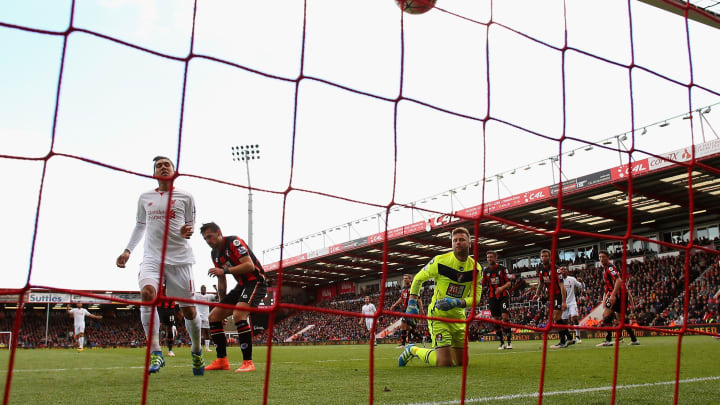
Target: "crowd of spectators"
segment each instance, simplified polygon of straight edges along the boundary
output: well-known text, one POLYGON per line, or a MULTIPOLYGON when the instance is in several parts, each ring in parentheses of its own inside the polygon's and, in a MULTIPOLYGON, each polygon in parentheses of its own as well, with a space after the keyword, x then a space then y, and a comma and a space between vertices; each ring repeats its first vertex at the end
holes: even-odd
MULTIPOLYGON (((708 246, 713 244, 717 245, 720 241, 718 237, 711 239, 707 237, 701 237, 693 240, 693 246, 708 246)), ((674 243, 681 246, 689 246, 689 239, 676 238, 673 242, 674 243)))
MULTIPOLYGON (((19 347, 28 348, 39 348, 43 347, 58 348, 73 347, 74 342, 73 331, 73 320, 64 310, 50 310, 49 316, 45 310, 35 310, 27 309, 22 312, 23 317, 19 337, 17 341, 19 347), (46 323, 47 325, 47 343, 46 340, 46 323)), ((105 310, 101 320, 86 318, 85 339, 85 347, 99 346, 104 347, 130 347, 143 345, 144 335, 140 322, 139 311, 123 311, 105 310)), ((11 331, 16 317, 16 310, 6 310, 0 313, 0 330, 11 331)))
MULTIPOLYGON (((366 340, 370 337, 363 317, 357 316, 363 304, 363 298, 368 294, 373 304, 378 308, 380 299, 380 293, 378 284, 363 289, 358 293, 349 293, 337 295, 330 299, 317 301, 306 311, 299 311, 276 324, 273 330, 273 342, 284 342, 290 339, 295 342, 366 340), (313 308, 320 308, 328 312, 317 311, 313 308), (345 314, 334 313, 342 310, 345 314)), ((392 304, 396 302, 400 296, 400 285, 386 288, 383 309, 388 312, 392 304)), ((398 320, 400 316, 383 315, 377 318, 376 334, 380 333, 398 320)), ((430 301, 433 291, 431 282, 422 289, 420 296, 425 308, 430 301)), ((422 320, 418 324, 418 333, 424 336, 428 335, 426 322, 422 320)), ((264 333, 255 336, 255 343, 266 343, 268 334, 264 333)), ((387 338, 399 340, 399 329, 395 329, 387 338)), ((396 306, 393 311, 402 313, 402 309, 396 306)))
MULTIPOLYGON (((698 323, 718 321, 718 307, 712 296, 720 289, 720 271, 716 257, 701 251, 691 255, 688 273, 688 312, 686 320, 683 309, 685 304, 685 252, 675 256, 667 255, 660 257, 650 252, 633 252, 632 256, 643 256, 643 261, 633 261, 627 265, 627 284, 634 301, 632 319, 641 325, 656 326, 672 326, 684 323, 698 323)), ((368 295, 377 307, 380 302, 379 284, 366 287, 357 293, 347 293, 316 301, 308 306, 307 310, 285 311, 281 316, 277 316, 273 331, 273 342, 366 341, 369 337, 363 317, 359 316, 364 296, 368 295)), ((121 311, 108 308, 103 309, 102 320, 86 319, 86 346, 119 347, 141 346, 145 340, 137 309, 121 311)), ((18 342, 20 347, 73 347, 72 318, 63 310, 50 310, 46 343, 46 311, 27 309, 23 313, 22 327, 18 342)), ((535 287, 533 277, 520 277, 521 273, 531 269, 516 269, 512 272, 513 286, 511 290, 511 323, 543 328, 548 319, 547 304, 534 299, 535 287)), ((603 293, 603 275, 592 260, 587 260, 584 267, 573 271, 573 276, 586 284, 586 289, 577 295, 580 316, 584 317, 600 304, 603 293)), ((386 288, 383 309, 387 312, 400 296, 400 286, 394 285, 386 288)), ((0 311, 0 330, 12 330, 16 314, 14 310, 0 311)), ((470 338, 474 340, 489 332, 494 326, 476 321, 469 329, 470 338)), ((398 320, 399 316, 383 315, 377 318, 376 333, 380 333, 398 320)), ((433 285, 426 285, 421 292, 422 306, 427 307, 433 293, 433 285)), ((181 345, 189 341, 182 321, 178 323, 177 344, 181 345)), ((267 343, 268 331, 255 333, 254 342, 260 344, 267 343)), ((421 320, 418 325, 420 334, 428 336, 426 322, 421 320)), ((388 338, 399 338, 399 329, 394 329, 388 338)), ((402 308, 395 307, 394 311, 401 312, 402 308)), ((485 305, 480 305, 480 310, 487 309, 485 305)), ((620 268, 620 262, 616 260, 616 265, 620 268)))
MULTIPOLYGON (((685 257, 683 252, 678 256, 667 256, 658 258, 654 253, 638 251, 627 255, 631 257, 642 256, 644 261, 632 261, 627 267, 626 284, 634 301, 633 316, 639 325, 660 326, 676 324, 678 316, 682 313, 685 270, 685 257)), ((720 285, 718 274, 717 258, 701 251, 690 257, 689 278, 690 291, 688 323, 704 322, 716 315, 716 310, 712 298, 720 285)), ((547 305, 530 300, 534 294, 534 286, 530 288, 518 289, 511 295, 511 319, 513 323, 542 327, 548 318, 547 305)), ((577 295, 578 309, 582 319, 598 306, 603 295, 603 273, 591 262, 587 262, 585 267, 571 273, 586 285, 586 289, 577 295)), ((621 269, 621 263, 616 260, 616 266, 621 269)))

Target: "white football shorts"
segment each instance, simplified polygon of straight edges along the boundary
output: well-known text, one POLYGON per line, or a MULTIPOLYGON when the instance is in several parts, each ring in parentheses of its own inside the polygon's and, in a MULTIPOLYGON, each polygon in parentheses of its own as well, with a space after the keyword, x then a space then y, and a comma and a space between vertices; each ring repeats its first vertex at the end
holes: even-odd
MULTIPOLYGON (((169 297, 175 297, 187 299, 192 299, 194 290, 194 278, 191 264, 175 265, 166 265, 164 274, 166 289, 165 294, 169 297)), ((145 285, 152 285, 159 293, 160 277, 160 263, 144 262, 140 266, 140 270, 138 274, 138 282, 141 290, 145 285)), ((188 303, 180 302, 177 304, 181 307, 194 306, 194 303, 188 303)))
POLYGON ((562 312, 562 319, 571 319, 569 318, 574 317, 578 316, 578 310, 576 302, 571 304, 568 304, 567 309, 562 312))

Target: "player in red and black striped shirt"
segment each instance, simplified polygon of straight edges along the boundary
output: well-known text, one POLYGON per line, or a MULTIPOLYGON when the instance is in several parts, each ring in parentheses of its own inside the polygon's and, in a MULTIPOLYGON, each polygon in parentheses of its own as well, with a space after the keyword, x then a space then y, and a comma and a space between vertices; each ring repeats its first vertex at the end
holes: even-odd
MULTIPOLYGON (((487 293, 488 301, 489 306, 492 317, 496 320, 502 319, 505 322, 509 322, 509 296, 508 289, 511 285, 507 269, 503 266, 497 263, 497 253, 494 251, 488 251, 486 255, 488 266, 483 268, 482 279, 482 284, 487 293)), ((512 349, 511 338, 511 329, 508 327, 502 327, 496 323, 495 328, 496 334, 500 342, 499 350, 508 349, 512 349), (506 347, 504 337, 508 339, 506 347)))
POLYGON ((211 256, 215 267, 208 270, 209 275, 218 277, 218 293, 222 304, 236 305, 233 310, 221 307, 214 307, 209 316, 211 336, 216 346, 217 359, 204 369, 209 370, 229 370, 229 363, 227 359, 227 341, 222 323, 225 318, 232 314, 238 333, 238 338, 243 356, 243 363, 235 372, 255 371, 252 359, 252 330, 248 318, 250 313, 249 308, 256 308, 266 295, 267 289, 264 270, 253 253, 242 239, 236 236, 223 236, 218 224, 211 222, 202 225, 201 233, 206 242, 212 249, 211 256), (233 276, 238 283, 226 296, 227 285, 226 275, 233 276))
MULTIPOLYGON (((604 293, 602 302, 604 306, 603 315, 603 326, 613 326, 615 315, 619 321, 622 310, 628 310, 628 302, 629 296, 621 276, 620 272, 615 265, 610 262, 608 251, 599 251, 599 257, 601 265, 600 269, 603 271, 604 285, 604 293), (623 294, 625 298, 624 308, 622 303, 623 294)), ((597 347, 608 346, 613 346, 614 342, 611 339, 611 331, 607 331, 605 342, 598 343, 597 347)), ((625 327, 631 339, 630 345, 638 345, 639 343, 632 328, 625 327)))
MULTIPOLYGON (((400 328, 401 330, 401 346, 397 346, 404 348, 407 342, 411 339, 416 342, 423 341, 423 337, 416 332, 417 320, 413 318, 408 318, 402 317, 400 328)), ((392 305, 389 310, 392 310, 400 304, 401 308, 400 312, 405 312, 407 308, 410 292, 410 287, 412 284, 412 274, 403 274, 403 289, 401 290, 399 299, 394 303, 392 305)), ((423 307, 420 299, 418 302, 419 314, 424 315, 423 307)))
MULTIPOLYGON (((567 309, 566 298, 566 291, 564 287, 562 274, 559 270, 555 270, 551 263, 551 251, 547 249, 541 249, 541 265, 537 272, 539 278, 539 282, 536 293, 536 297, 544 296, 548 297, 552 297, 553 301, 551 303, 553 322, 560 325, 567 324, 562 318, 562 312, 567 309)), ((568 329, 559 329, 560 342, 550 347, 553 348, 564 348, 568 346, 567 342, 573 339, 568 329)))
MULTIPOLYGON (((175 357, 173 350, 175 336, 177 333, 176 323, 175 321, 176 305, 175 301, 169 300, 164 301, 160 301, 157 306, 157 312, 159 317, 161 337, 164 333, 166 343, 168 348, 168 357, 175 357)), ((161 290, 162 296, 166 295, 164 281, 161 290)))

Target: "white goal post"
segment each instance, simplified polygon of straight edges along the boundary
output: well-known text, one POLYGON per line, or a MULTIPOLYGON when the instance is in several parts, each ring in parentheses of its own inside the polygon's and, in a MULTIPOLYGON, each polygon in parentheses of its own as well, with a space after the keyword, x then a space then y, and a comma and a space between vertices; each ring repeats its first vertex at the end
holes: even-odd
POLYGON ((9 349, 11 348, 12 338, 12 332, 10 331, 0 331, 0 349, 6 348, 9 349))
POLYGON ((236 331, 225 331, 226 338, 227 340, 227 344, 230 345, 236 343, 238 338, 238 332, 236 331))

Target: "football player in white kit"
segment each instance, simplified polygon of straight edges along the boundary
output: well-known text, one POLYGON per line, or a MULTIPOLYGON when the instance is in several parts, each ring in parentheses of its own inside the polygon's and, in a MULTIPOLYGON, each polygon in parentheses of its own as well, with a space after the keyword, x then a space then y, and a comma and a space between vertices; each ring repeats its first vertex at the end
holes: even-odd
MULTIPOLYGON (((205 345, 205 350, 208 352, 212 351, 210 348, 210 343, 209 306, 202 304, 195 304, 201 320, 201 330, 205 345)), ((212 302, 216 302, 216 295, 207 294, 207 290, 205 285, 201 285, 201 293, 195 293, 192 298, 197 301, 212 302)))
MULTIPOLYGON (((373 316, 377 310, 374 304, 370 302, 370 297, 365 295, 364 300, 365 304, 361 307, 362 314, 370 317, 360 318, 360 324, 362 324, 364 319, 367 330, 370 332, 372 328, 374 319, 373 316)), ((376 341, 375 337, 371 336, 375 345, 377 345, 377 341, 376 341)))
MULTIPOLYGON (((188 240, 192 235, 195 218, 195 204, 191 193, 172 187, 175 174, 175 167, 168 157, 158 156, 153 159, 154 163, 154 176, 158 182, 158 188, 142 193, 138 199, 136 224, 126 248, 116 260, 117 267, 124 268, 132 251, 145 235, 144 252, 138 278, 142 301, 149 302, 154 301, 161 283, 160 276, 162 261, 163 246, 167 238, 164 261, 164 278, 167 296, 192 299, 194 290, 194 280, 192 266, 195 262, 192 250, 188 240), (166 220, 168 224, 168 234, 165 235, 166 220), (166 211, 170 206, 170 216, 166 211)), ((165 364, 159 341, 159 320, 155 305, 141 305, 141 320, 152 353, 148 373, 157 373, 165 364), (153 330, 150 330, 150 316, 154 316, 153 330)), ((200 340, 201 323, 194 304, 179 302, 180 307, 185 319, 185 325, 191 340, 192 371, 194 375, 204 375, 204 362, 200 340)))
MULTIPOLYGON (((566 299, 567 309, 562 312, 562 320, 567 320, 569 325, 570 324, 577 326, 579 321, 579 316, 575 294, 576 287, 579 292, 583 291, 585 287, 583 283, 579 281, 574 277, 569 275, 569 271, 567 267, 562 267, 561 270, 563 278, 564 286, 566 290, 566 299)), ((569 345, 582 342, 580 338, 580 333, 578 329, 574 329, 574 333, 575 337, 566 343, 569 345)))
POLYGON ((77 341, 78 347, 77 351, 81 353, 84 349, 84 340, 85 320, 85 316, 95 319, 102 319, 102 316, 97 316, 92 314, 84 308, 82 307, 82 303, 77 303, 75 308, 71 308, 69 303, 67 306, 67 313, 74 317, 74 336, 77 341))

